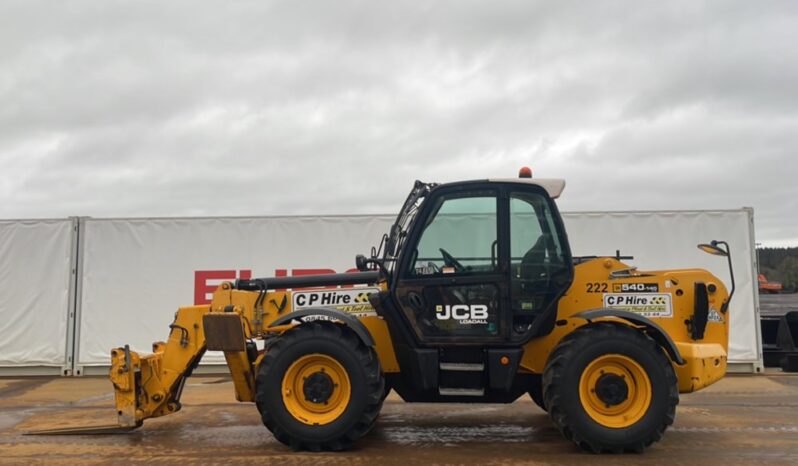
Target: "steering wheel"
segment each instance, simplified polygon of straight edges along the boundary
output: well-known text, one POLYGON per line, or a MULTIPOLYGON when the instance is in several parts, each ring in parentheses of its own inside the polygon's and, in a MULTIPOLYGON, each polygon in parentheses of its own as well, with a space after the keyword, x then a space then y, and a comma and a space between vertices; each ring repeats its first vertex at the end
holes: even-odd
POLYGON ((443 248, 439 248, 439 251, 443 257, 444 263, 447 266, 455 267, 454 268, 456 272, 461 272, 466 271, 466 268, 453 256, 443 248))

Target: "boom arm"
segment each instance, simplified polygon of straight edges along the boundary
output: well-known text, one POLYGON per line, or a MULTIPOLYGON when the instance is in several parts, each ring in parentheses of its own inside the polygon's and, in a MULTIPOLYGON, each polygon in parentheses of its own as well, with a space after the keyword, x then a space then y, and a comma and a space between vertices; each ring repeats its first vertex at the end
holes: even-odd
POLYGON ((115 399, 119 428, 126 430, 140 426, 144 419, 170 414, 181 410, 180 399, 185 382, 199 362, 206 350, 223 351, 235 387, 236 397, 239 401, 255 401, 255 384, 254 369, 257 363, 257 352, 253 344, 247 341, 254 337, 263 337, 265 333, 279 332, 291 327, 281 328, 268 328, 270 322, 275 320, 282 311, 283 306, 277 303, 287 300, 286 292, 273 292, 277 300, 272 299, 267 305, 262 305, 264 290, 258 293, 234 290, 231 283, 225 282, 215 291, 211 305, 184 307, 179 309, 170 328, 168 341, 153 343, 153 354, 142 355, 131 351, 127 347, 113 349, 110 377, 115 389, 115 399))
POLYGON ((378 277, 376 272, 362 272, 336 276, 294 277, 240 281, 239 287, 225 281, 216 290, 210 305, 183 307, 176 312, 167 341, 153 343, 153 354, 140 354, 130 350, 127 345, 112 350, 110 376, 114 389, 118 424, 109 426, 94 426, 86 428, 65 428, 35 431, 30 434, 73 434, 106 433, 131 430, 141 426, 145 419, 171 414, 181 409, 180 398, 186 381, 200 361, 206 350, 223 351, 235 387, 236 397, 239 401, 255 401, 255 371, 264 352, 259 353, 251 339, 281 333, 293 327, 294 323, 277 321, 291 313, 290 292, 277 287, 319 286, 320 281, 326 284, 369 283, 378 277))
POLYGON ((120 428, 132 428, 140 426, 144 419, 161 416, 175 412, 181 408, 180 399, 185 381, 199 362, 206 349, 205 334, 201 318, 210 311, 209 306, 196 306, 178 309, 174 322, 170 325, 171 331, 167 342, 157 342, 153 344, 153 354, 141 355, 129 350, 128 346, 111 350, 112 360, 110 377, 115 389, 115 399, 119 424, 120 428))

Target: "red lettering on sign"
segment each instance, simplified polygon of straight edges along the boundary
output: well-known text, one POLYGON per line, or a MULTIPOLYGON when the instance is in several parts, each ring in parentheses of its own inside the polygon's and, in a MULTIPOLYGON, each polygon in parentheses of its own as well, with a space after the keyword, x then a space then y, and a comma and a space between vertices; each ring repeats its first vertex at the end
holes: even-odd
MULTIPOLYGON (((237 272, 236 270, 201 270, 195 272, 194 299, 194 305, 201 305, 208 304, 211 302, 212 294, 223 281, 232 281, 236 279, 252 279, 252 274, 251 270, 241 270, 237 272)), ((299 276, 333 274, 336 273, 334 269, 324 268, 297 268, 290 270, 290 276, 299 276)), ((274 277, 285 277, 289 276, 289 269, 276 269, 274 277)), ((345 273, 359 272, 356 268, 352 268, 345 271, 345 273)), ((321 289, 333 289, 338 288, 335 286, 328 286, 321 289)), ((351 288, 355 285, 347 285, 340 288, 351 288)), ((320 289, 318 288, 303 288, 306 289, 320 289)))
POLYGON ((221 282, 226 281, 231 281, 237 278, 244 279, 250 279, 252 274, 250 270, 242 270, 238 273, 234 270, 211 270, 209 271, 195 271, 194 304, 199 305, 209 304, 211 300, 208 295, 214 292, 221 282))

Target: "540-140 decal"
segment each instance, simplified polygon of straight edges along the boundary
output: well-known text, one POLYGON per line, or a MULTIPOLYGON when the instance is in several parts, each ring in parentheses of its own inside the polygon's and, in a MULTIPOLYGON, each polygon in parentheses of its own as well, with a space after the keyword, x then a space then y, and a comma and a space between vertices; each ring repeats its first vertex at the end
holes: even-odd
POLYGON ((659 291, 659 287, 657 283, 613 283, 611 291, 608 282, 591 282, 586 284, 586 293, 606 293, 610 292, 615 293, 638 293, 642 292, 647 293, 655 293, 659 291))

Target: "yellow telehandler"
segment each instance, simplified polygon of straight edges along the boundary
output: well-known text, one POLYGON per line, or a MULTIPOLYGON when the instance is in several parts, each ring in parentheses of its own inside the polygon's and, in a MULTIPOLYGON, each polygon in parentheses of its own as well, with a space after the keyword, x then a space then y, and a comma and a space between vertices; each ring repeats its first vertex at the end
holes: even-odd
POLYGON ((680 393, 693 392, 716 382, 726 373, 730 303, 735 287, 728 244, 720 240, 698 246, 704 251, 728 258, 731 294, 717 277, 701 269, 641 271, 624 263, 621 256, 572 257, 563 222, 554 201, 566 185, 561 179, 534 179, 525 167, 518 178, 469 181, 441 184, 416 182, 391 228, 369 257, 356 256, 357 273, 311 276, 245 279, 220 284, 210 304, 179 308, 166 341, 153 343, 152 354, 141 354, 124 347, 111 350, 111 374, 119 425, 44 433, 86 433, 139 428, 145 419, 178 412, 184 384, 207 350, 224 351, 238 401, 255 403, 266 426, 279 441, 298 450, 344 450, 366 434, 375 423, 387 392, 392 389, 406 402, 509 403, 528 393, 567 438, 589 452, 639 452, 660 439, 673 420, 680 393))

